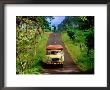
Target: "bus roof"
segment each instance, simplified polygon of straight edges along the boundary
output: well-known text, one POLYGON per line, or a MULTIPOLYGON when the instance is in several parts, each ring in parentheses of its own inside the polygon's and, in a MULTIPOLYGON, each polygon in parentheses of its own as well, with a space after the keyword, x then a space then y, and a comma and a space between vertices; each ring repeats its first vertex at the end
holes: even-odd
POLYGON ((46 49, 47 50, 63 50, 63 46, 61 45, 48 45, 46 49))

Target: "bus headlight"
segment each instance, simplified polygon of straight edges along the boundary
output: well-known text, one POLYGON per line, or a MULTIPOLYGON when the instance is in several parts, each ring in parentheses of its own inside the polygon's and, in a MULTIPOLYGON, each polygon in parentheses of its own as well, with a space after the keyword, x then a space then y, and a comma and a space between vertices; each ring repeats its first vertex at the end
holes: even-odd
POLYGON ((47 57, 47 61, 51 61, 51 58, 49 57, 47 57))

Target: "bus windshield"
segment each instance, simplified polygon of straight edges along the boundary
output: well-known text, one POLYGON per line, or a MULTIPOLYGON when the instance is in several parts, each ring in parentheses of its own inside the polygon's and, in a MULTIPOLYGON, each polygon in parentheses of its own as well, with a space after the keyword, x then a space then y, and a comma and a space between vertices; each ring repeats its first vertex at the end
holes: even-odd
POLYGON ((62 54, 64 52, 62 51, 47 51, 47 55, 53 54, 52 55, 62 54))

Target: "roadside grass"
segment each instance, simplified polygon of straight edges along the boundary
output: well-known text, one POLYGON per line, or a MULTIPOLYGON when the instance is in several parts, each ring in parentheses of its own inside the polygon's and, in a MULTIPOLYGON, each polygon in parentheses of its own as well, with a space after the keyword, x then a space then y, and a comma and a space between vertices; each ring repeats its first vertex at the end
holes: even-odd
POLYGON ((75 41, 70 39, 68 35, 66 35, 68 34, 64 32, 60 34, 62 35, 61 36, 66 48, 67 48, 68 51, 71 57, 80 69, 83 71, 91 70, 94 66, 94 61, 93 63, 94 57, 93 58, 94 54, 94 50, 91 50, 89 54, 87 54, 87 50, 88 50, 86 46, 83 46, 83 49, 80 48, 80 43, 75 43, 75 41))
POLYGON ((48 36, 49 32, 44 32, 41 37, 39 36, 36 41, 37 41, 37 44, 35 45, 33 44, 25 45, 25 47, 29 47, 29 50, 27 49, 28 50, 19 54, 19 58, 17 58, 16 63, 16 73, 19 74, 40 74, 43 70, 42 66, 41 65, 42 60, 46 59, 45 58, 45 54, 46 50, 45 49, 48 38, 48 36))
POLYGON ((73 41, 71 41, 68 35, 66 34, 68 33, 62 33, 62 39, 69 53, 70 53, 72 58, 75 58, 76 61, 76 58, 80 55, 80 51, 79 47, 73 44, 73 41), (73 55, 74 53, 74 57, 73 55))
POLYGON ((42 60, 43 62, 46 58, 46 45, 48 40, 48 36, 49 32, 45 32, 44 36, 43 34, 42 37, 39 38, 39 42, 37 46, 36 47, 36 54, 34 66, 36 68, 37 65, 40 71, 40 74, 43 70, 42 65, 42 60))

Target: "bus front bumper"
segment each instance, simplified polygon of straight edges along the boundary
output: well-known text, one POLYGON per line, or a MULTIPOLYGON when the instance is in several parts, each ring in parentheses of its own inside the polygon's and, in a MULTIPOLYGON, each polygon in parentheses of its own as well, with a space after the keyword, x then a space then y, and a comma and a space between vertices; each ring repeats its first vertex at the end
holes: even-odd
POLYGON ((63 62, 47 62, 47 64, 63 64, 63 62))

